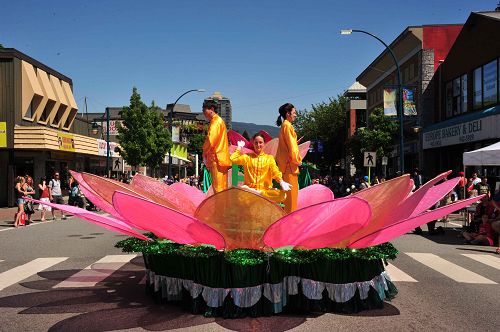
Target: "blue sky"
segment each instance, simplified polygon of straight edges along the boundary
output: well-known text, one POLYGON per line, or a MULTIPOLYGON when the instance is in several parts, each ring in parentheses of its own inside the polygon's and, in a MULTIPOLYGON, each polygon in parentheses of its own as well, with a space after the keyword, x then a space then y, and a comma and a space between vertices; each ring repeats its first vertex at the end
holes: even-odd
POLYGON ((0 43, 7 47, 15 48, 73 79, 74 92, 80 111, 84 111, 83 97, 88 96, 88 112, 102 112, 106 106, 123 106, 128 104, 132 88, 136 86, 147 105, 153 100, 162 107, 172 102, 184 91, 195 88, 205 88, 208 92, 187 94, 179 103, 190 104, 192 111, 200 111, 203 98, 217 91, 231 99, 233 110, 233 121, 253 122, 260 124, 274 124, 279 106, 290 101, 299 109, 310 109, 311 104, 316 104, 342 93, 384 48, 376 40, 364 35, 340 36, 340 28, 353 28, 367 30, 389 43, 409 25, 464 23, 471 11, 495 10, 498 0, 344 1, 259 1, 177 1, 19 1, 2 1, 0 8, 0 43))

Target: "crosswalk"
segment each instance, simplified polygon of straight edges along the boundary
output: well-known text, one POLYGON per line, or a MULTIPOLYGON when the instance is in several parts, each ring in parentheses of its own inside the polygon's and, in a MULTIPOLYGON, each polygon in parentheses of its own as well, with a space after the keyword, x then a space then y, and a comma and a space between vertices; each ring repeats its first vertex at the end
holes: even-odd
MULTIPOLYGON (((398 267, 399 256, 394 262, 390 262, 386 269, 392 281, 396 283, 419 283, 418 277, 412 276, 410 270, 422 273, 437 273, 436 275, 459 283, 497 285, 500 281, 500 274, 491 273, 494 270, 500 270, 500 257, 492 254, 460 254, 459 257, 465 257, 468 268, 456 264, 435 254, 427 253, 416 253, 406 252, 399 255, 405 255, 406 263, 398 267), (484 270, 490 268, 490 278, 483 276, 484 270), (498 277, 491 278, 491 274, 498 277), (474 266, 473 271, 470 266, 474 266), (427 270, 422 272, 422 268, 427 270)), ((101 258, 51 287, 55 289, 70 288, 81 288, 94 287, 121 269, 138 255, 133 254, 129 255, 108 255, 101 258)), ((47 257, 45 258, 37 258, 19 265, 0 273, 0 291, 19 283, 29 278, 35 276, 48 269, 57 270, 57 265, 64 262, 68 262, 72 259, 68 257, 47 257)), ((3 264, 8 263, 8 259, 0 259, 0 269, 3 264)), ((137 281, 138 284, 145 284, 145 277, 137 281)))

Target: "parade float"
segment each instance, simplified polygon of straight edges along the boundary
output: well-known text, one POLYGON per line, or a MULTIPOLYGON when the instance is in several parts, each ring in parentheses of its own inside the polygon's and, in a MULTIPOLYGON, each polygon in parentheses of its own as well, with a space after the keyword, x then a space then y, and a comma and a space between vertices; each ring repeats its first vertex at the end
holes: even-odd
POLYGON ((182 303, 190 312, 213 316, 232 317, 269 315, 285 312, 354 312, 381 307, 384 301, 392 298, 398 292, 384 268, 385 261, 396 258, 397 250, 388 242, 425 223, 439 218, 478 200, 478 197, 460 201, 434 210, 428 210, 457 184, 459 178, 446 180, 447 172, 436 177, 412 193, 413 182, 407 174, 366 189, 344 198, 335 199, 329 188, 315 184, 299 190, 298 209, 287 215, 279 205, 253 192, 234 187, 215 194, 205 193, 184 183, 175 183, 169 186, 149 177, 138 174, 127 184, 85 173, 72 172, 85 196, 109 216, 66 205, 47 204, 110 230, 130 236, 116 245, 125 251, 142 253, 146 270, 146 288, 157 301, 182 303))

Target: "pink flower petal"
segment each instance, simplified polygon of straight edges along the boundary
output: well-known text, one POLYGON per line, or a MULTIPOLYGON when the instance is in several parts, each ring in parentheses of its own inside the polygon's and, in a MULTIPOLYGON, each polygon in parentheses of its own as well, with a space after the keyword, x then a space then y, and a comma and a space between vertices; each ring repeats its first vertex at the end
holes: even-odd
POLYGON ((106 201, 93 190, 87 184, 80 173, 74 171, 70 171, 70 172, 79 185, 80 190, 86 198, 86 199, 90 200, 93 204, 101 210, 106 212, 110 214, 116 218, 121 220, 125 222, 123 219, 114 208, 113 205, 106 201))
MULTIPOLYGON (((200 190, 193 186, 190 186, 184 183, 180 182, 176 182, 170 186, 173 191, 181 195, 186 199, 190 201, 195 210, 206 197, 206 195, 200 190)), ((190 215, 194 215, 194 210, 188 214, 190 215)))
MULTIPOLYGON (((409 175, 404 175, 360 191, 353 195, 352 196, 365 199, 369 203, 372 213, 372 217, 368 225, 349 238, 349 241, 353 242, 360 238, 377 230, 385 226, 388 218, 393 212, 394 209, 407 197, 413 187, 413 183, 410 179, 409 175)), ((344 243, 339 246, 346 246, 348 243, 344 243)))
POLYGON ((142 234, 135 231, 130 226, 123 222, 119 220, 102 215, 79 208, 74 206, 44 202, 38 200, 32 199, 27 198, 28 200, 55 208, 66 212, 109 230, 131 236, 135 237, 142 240, 151 240, 142 234))
POLYGON ((265 153, 274 156, 276 156, 277 150, 278 148, 279 138, 275 138, 267 142, 266 143, 263 150, 264 152, 265 153))
MULTIPOLYGON (((249 148, 243 147, 241 148, 241 152, 242 154, 246 154, 253 153, 254 151, 254 150, 249 148)), ((230 154, 234 153, 234 152, 238 147, 234 145, 230 145, 229 148, 229 150, 230 154)))
POLYGON ((334 195, 332 191, 328 187, 318 184, 314 184, 301 189, 300 189, 298 193, 297 204, 297 209, 299 209, 319 203, 330 201, 334 199, 334 195))
POLYGON ((195 217, 218 231, 223 235, 226 242, 226 249, 243 248, 260 249, 265 246, 262 240, 262 236, 267 227, 284 215, 284 211, 278 205, 258 194, 236 187, 219 192, 205 199, 200 205, 195 213, 195 217))
POLYGON ((274 248, 292 245, 304 248, 313 249, 333 246, 346 238, 366 225, 371 217, 370 206, 365 200, 355 197, 350 197, 317 204, 293 212, 285 216, 270 226, 266 231, 264 235, 264 243, 269 246, 274 248))
POLYGON ((193 217, 170 208, 124 192, 117 191, 113 196, 113 203, 117 211, 130 222, 138 227, 149 230, 161 238, 166 238, 178 243, 185 244, 207 244, 214 245, 217 249, 221 249, 225 247, 224 239, 221 234, 212 228, 193 217))
POLYGON ((112 197, 114 192, 119 190, 120 191, 126 192, 136 196, 143 197, 150 200, 169 207, 175 208, 174 204, 143 189, 131 186, 127 184, 100 177, 92 174, 86 173, 81 173, 84 180, 92 190, 109 203, 112 204, 112 197))
POLYGON ((229 130, 227 133, 228 139, 231 145, 237 146, 237 142, 240 141, 244 141, 247 145, 248 141, 248 140, 239 133, 233 130, 229 130))
POLYGON ((305 157, 309 150, 311 142, 310 141, 306 141, 298 146, 299 150, 299 153, 302 159, 305 157))
POLYGON ((174 206, 176 210, 191 215, 193 215, 199 203, 195 203, 194 198, 199 192, 204 196, 202 192, 195 188, 183 183, 175 183, 170 186, 150 177, 140 174, 135 174, 131 183, 131 187, 135 189, 140 189, 148 191, 158 197, 160 197, 174 206), (189 187, 186 189, 178 188, 185 186, 189 187), (187 191, 192 188, 195 190, 187 191))
POLYGON ((482 198, 482 196, 478 196, 447 205, 443 207, 403 220, 368 234, 354 241, 347 246, 350 248, 363 248, 387 242, 392 240, 430 221, 438 219, 455 211, 471 204, 482 198))

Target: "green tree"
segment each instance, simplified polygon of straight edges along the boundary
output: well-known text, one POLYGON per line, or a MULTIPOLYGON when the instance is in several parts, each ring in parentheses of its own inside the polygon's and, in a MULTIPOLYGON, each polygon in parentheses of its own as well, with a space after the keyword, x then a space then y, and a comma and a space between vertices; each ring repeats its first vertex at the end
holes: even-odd
POLYGON ((348 100, 343 95, 338 95, 337 98, 330 98, 328 103, 324 102, 314 105, 310 111, 304 110, 298 112, 297 118, 294 124, 299 137, 305 137, 302 141, 311 140, 321 140, 323 147, 323 152, 316 152, 307 154, 306 161, 312 162, 318 166, 323 173, 332 169, 334 165, 338 163, 343 156, 346 133, 346 112, 345 108, 348 100))
POLYGON ((144 164, 153 169, 154 172, 161 164, 164 159, 166 154, 172 146, 171 136, 170 132, 166 126, 163 116, 155 102, 153 101, 147 112, 147 124, 149 132, 148 139, 145 143, 147 144, 147 148, 144 160, 144 164))
POLYGON ((4 48, 3 44, 0 43, 0 49, 3 49, 4 48))
POLYGON ((172 145, 170 132, 165 126, 162 115, 158 112, 158 108, 153 102, 151 107, 148 108, 142 101, 140 95, 134 86, 130 100, 130 105, 122 108, 121 115, 124 124, 118 128, 118 138, 121 148, 120 152, 125 161, 131 166, 136 167, 145 165, 155 169, 160 165, 166 153, 172 145))
POLYGON ((197 133, 190 135, 189 140, 188 152, 195 153, 201 155, 203 151, 203 146, 205 139, 206 134, 202 133, 197 133))
POLYGON ((376 151, 378 160, 387 155, 393 148, 393 141, 398 129, 398 122, 390 119, 384 115, 382 108, 376 108, 370 115, 368 119, 368 127, 362 129, 358 129, 355 135, 350 138, 347 143, 347 146, 351 160, 357 169, 363 169, 363 151, 376 151))

